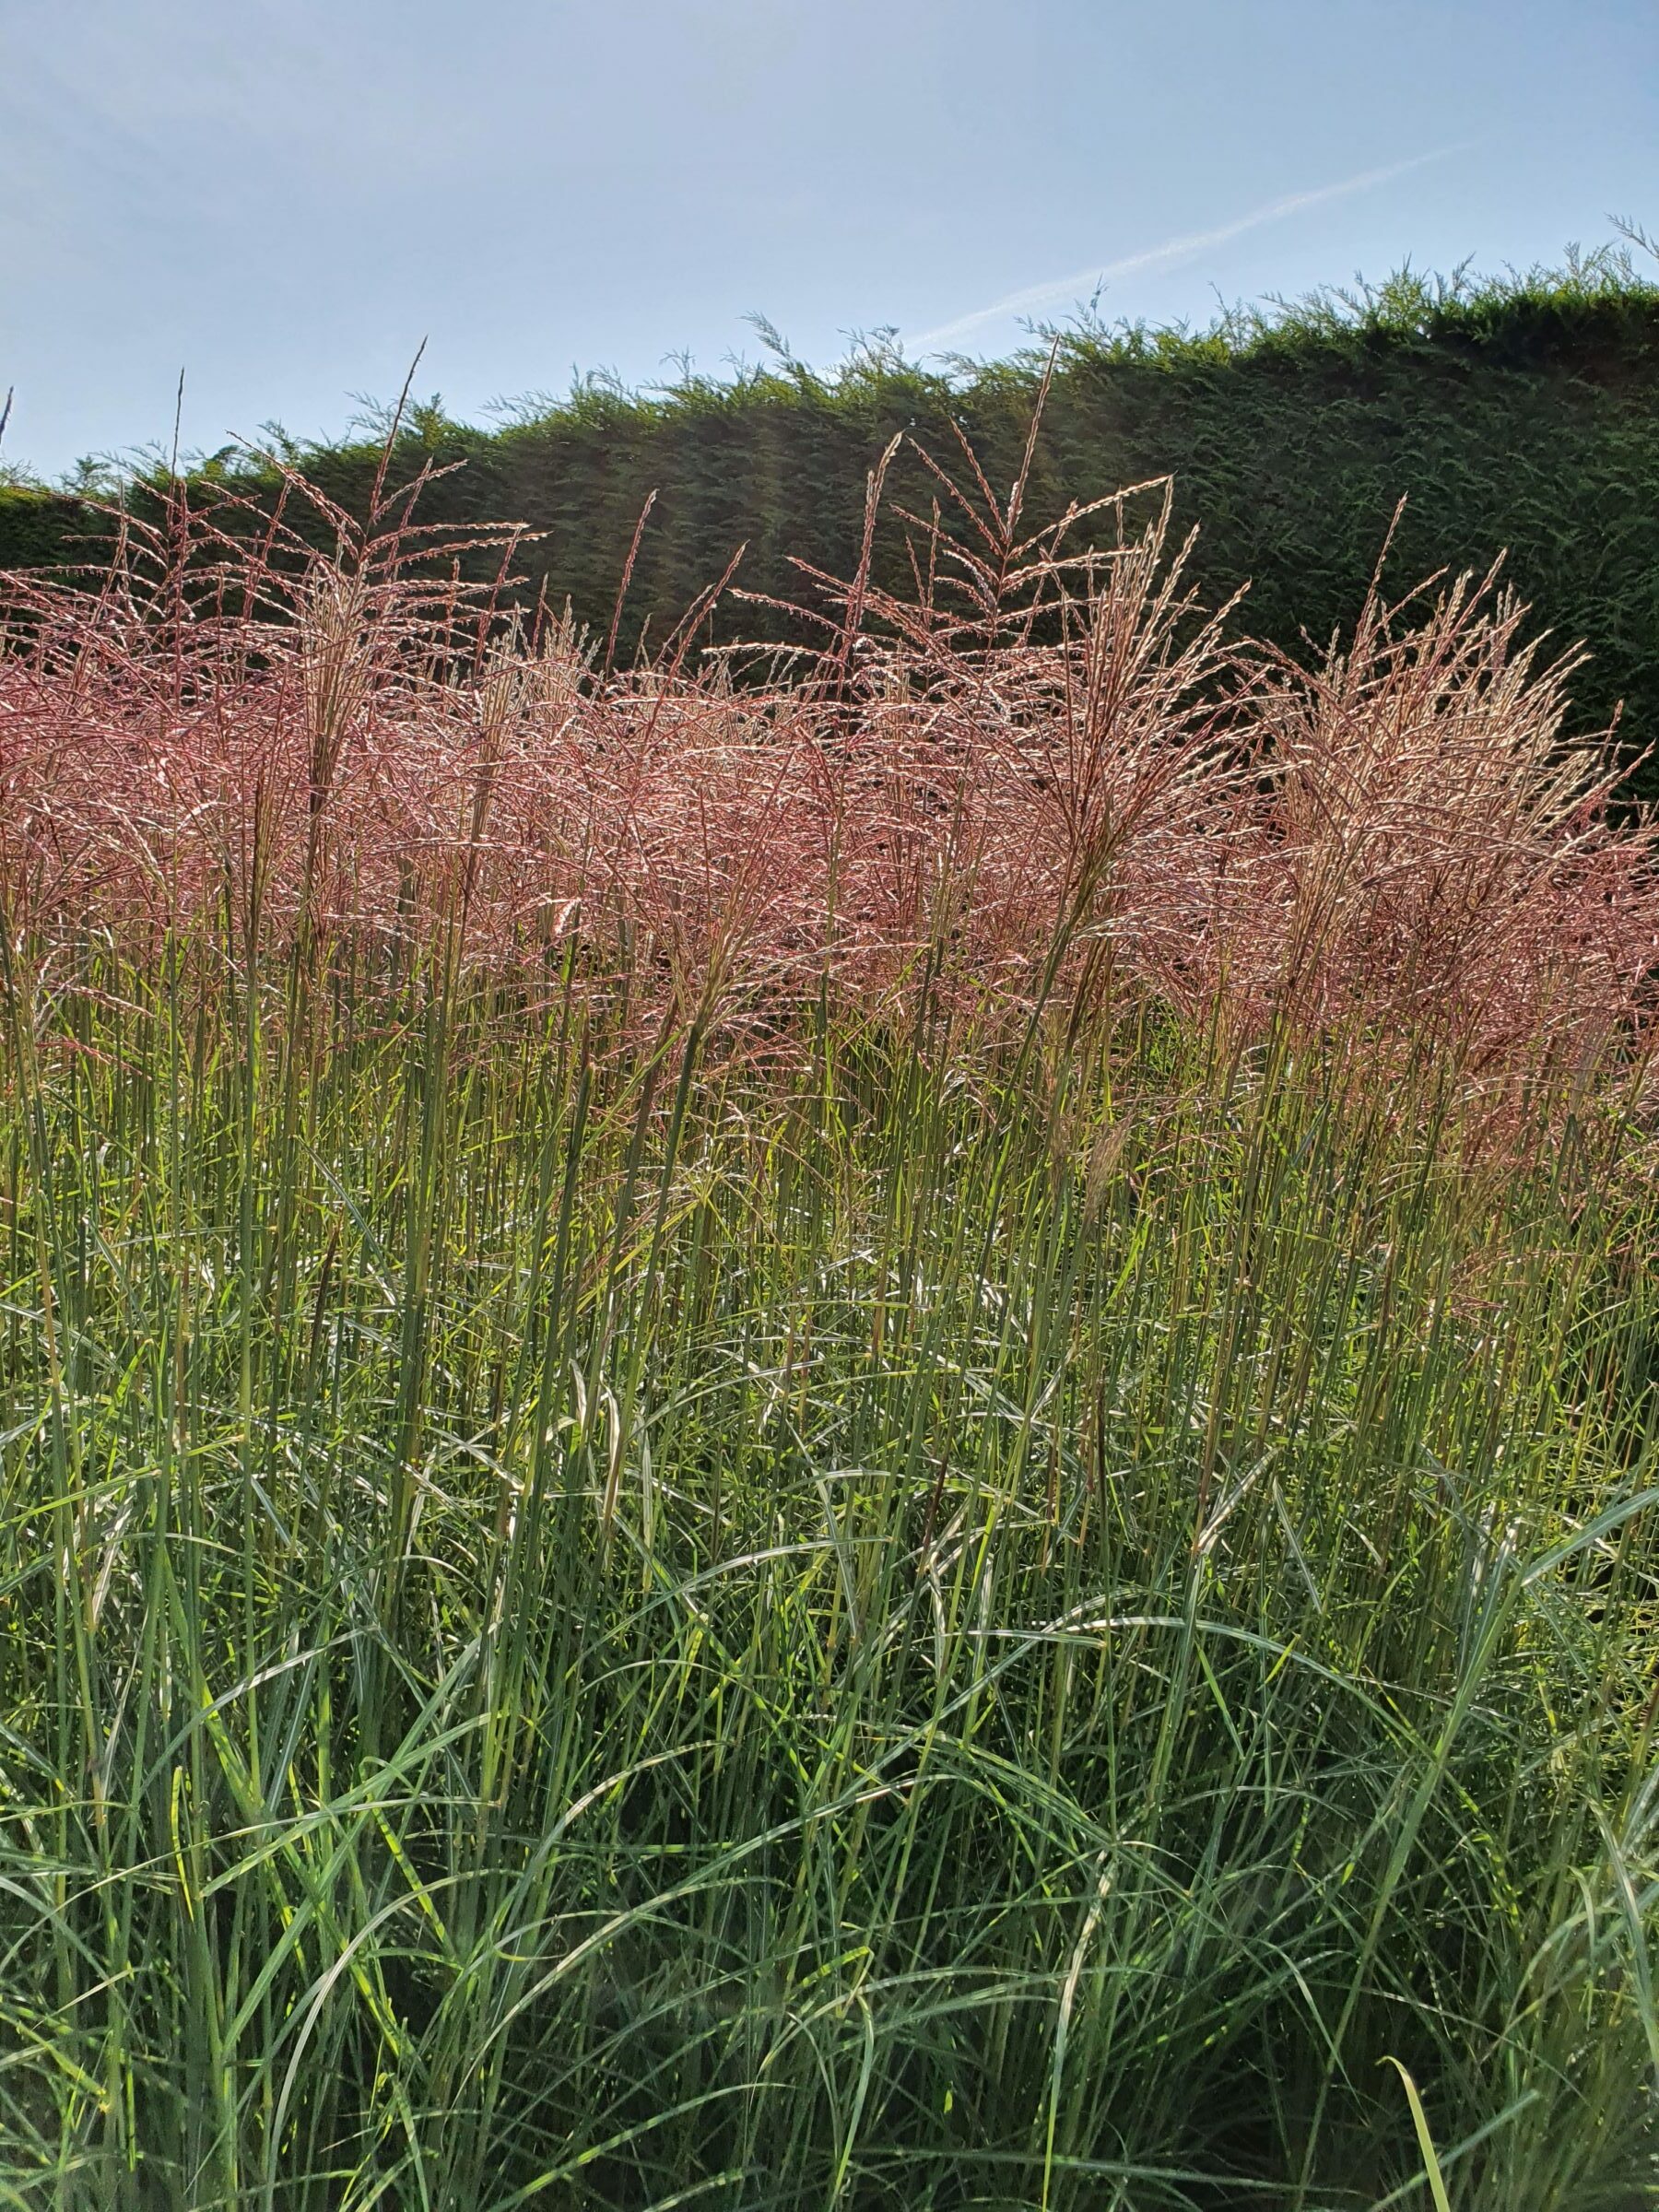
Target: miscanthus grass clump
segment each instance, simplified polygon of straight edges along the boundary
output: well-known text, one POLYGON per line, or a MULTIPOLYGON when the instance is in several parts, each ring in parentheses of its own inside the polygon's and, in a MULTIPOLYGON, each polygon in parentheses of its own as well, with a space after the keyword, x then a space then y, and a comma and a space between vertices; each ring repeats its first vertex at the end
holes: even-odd
POLYGON ((1656 1377, 1646 994, 1657 911, 1647 824, 1607 816, 1612 755, 1562 743, 1560 679, 1515 651, 1515 610, 1478 592, 1366 612, 1351 644, 1310 675, 1255 657, 1185 602, 1158 509, 1079 563, 980 489, 968 553, 919 523, 914 603, 826 592, 824 651, 773 677, 693 653, 701 607, 653 665, 624 672, 557 623, 514 629, 384 514, 326 563, 182 518, 154 568, 134 549, 95 594, 31 591, 0 679, 0 894, 6 905, 0 1159, 0 2197, 20 2206, 234 2206, 1229 2207, 1632 2207, 1653 2201, 1656 1377))

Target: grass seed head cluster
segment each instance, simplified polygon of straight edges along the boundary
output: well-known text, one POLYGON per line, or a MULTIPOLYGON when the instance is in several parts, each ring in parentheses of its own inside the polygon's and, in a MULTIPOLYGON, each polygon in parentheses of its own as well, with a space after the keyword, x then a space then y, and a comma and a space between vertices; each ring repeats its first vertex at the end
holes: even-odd
POLYGON ((782 667, 699 651, 700 601, 655 660, 623 671, 566 622, 503 617, 499 594, 456 582, 458 547, 425 539, 389 501, 367 530, 333 509, 338 549, 324 559, 279 524, 239 535, 180 505, 171 535, 128 547, 102 588, 20 591, 25 625, 0 667, 0 892, 19 957, 70 970, 89 936, 132 959, 207 940, 241 964, 308 951, 385 971, 433 953, 471 972, 625 1003, 641 1032, 664 1018, 779 1029, 817 1002, 908 1019, 918 998, 1012 1013, 1063 1004, 1079 1019, 1134 994, 1233 1029, 1361 1027, 1462 1053, 1477 1071, 1640 1043, 1659 926, 1650 824, 1607 809, 1619 768, 1613 745, 1562 742, 1567 663, 1541 669, 1492 579, 1363 606, 1352 639, 1307 670, 1238 641, 1230 617, 1196 609, 1170 535, 1167 486, 1116 497, 1117 550, 1068 555, 1078 516, 1022 541, 1019 500, 939 475, 941 502, 959 519, 886 517, 909 534, 914 595, 900 602, 869 580, 880 482, 873 479, 865 565, 849 585, 806 572, 801 618, 824 641, 782 667))

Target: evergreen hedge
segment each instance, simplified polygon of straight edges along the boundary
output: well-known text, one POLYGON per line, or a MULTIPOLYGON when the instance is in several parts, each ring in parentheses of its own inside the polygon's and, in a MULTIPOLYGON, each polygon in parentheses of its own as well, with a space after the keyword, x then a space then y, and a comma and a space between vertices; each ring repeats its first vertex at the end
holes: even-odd
MULTIPOLYGON (((1214 596, 1250 581, 1247 623, 1279 644, 1325 637, 1354 616, 1399 502, 1405 501, 1385 575, 1402 588, 1440 569, 1482 568, 1504 552, 1507 576, 1560 644, 1583 639, 1594 656, 1573 686, 1584 725, 1604 724, 1621 704, 1632 750, 1659 738, 1659 292, 1624 257, 1600 255, 1551 275, 1481 284, 1398 276, 1378 289, 1225 318, 1203 332, 1086 327, 1065 334, 1038 442, 1029 514, 1166 473, 1174 477, 1179 520, 1202 525, 1194 572, 1214 596)), ((746 542, 739 582, 756 593, 800 597, 792 553, 841 574, 857 561, 867 469, 895 432, 907 431, 949 464, 959 424, 1000 488, 1017 471, 1046 352, 928 372, 878 339, 827 377, 787 357, 722 382, 689 376, 658 393, 630 394, 591 380, 560 403, 528 405, 494 429, 453 422, 437 402, 407 411, 394 467, 465 463, 426 490, 420 512, 430 522, 520 517, 538 534, 519 562, 528 582, 603 630, 644 499, 656 491, 621 630, 624 651, 662 635, 746 542)), ((0 568, 95 559, 112 520, 87 498, 16 484, 0 491, 0 568)), ((381 454, 375 434, 285 453, 348 509, 364 507, 381 454)), ((274 479, 268 466, 223 455, 191 471, 198 497, 219 482, 262 496, 274 479)), ((783 617, 741 605, 723 616, 725 634, 788 634, 783 617)), ((889 481, 900 501, 931 500, 935 487, 907 451, 889 481)), ((165 471, 126 476, 119 497, 154 512, 165 471)), ((888 532, 877 567, 904 559, 900 533, 888 532)), ((1659 769, 1648 768, 1641 787, 1659 794, 1659 769)))

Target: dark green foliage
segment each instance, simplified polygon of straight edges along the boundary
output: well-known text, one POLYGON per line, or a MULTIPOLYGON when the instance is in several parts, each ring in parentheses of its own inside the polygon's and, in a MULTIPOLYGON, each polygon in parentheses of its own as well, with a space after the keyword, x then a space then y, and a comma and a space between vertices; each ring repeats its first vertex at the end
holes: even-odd
POLYGON ((0 562, 9 569, 73 565, 100 557, 110 535, 108 519, 74 494, 0 484, 0 562))
MULTIPOLYGON (((1659 722, 1659 298, 1626 261, 1601 256, 1553 276, 1484 285, 1400 277, 1356 300, 1333 295, 1274 314, 1231 315, 1206 333, 1084 330, 1065 335, 1042 424, 1028 511, 1033 522, 1125 484, 1172 474, 1180 523, 1202 524, 1196 574, 1212 598, 1249 582, 1248 625, 1287 648, 1352 620, 1400 500, 1406 500, 1387 572, 1403 589, 1441 568, 1483 568, 1502 553, 1513 585, 1562 645, 1583 639, 1593 657, 1574 684, 1583 725, 1603 725, 1622 703, 1633 748, 1650 743, 1659 722)), ((644 499, 656 490, 620 636, 625 653, 658 641, 745 543, 739 582, 752 592, 794 599, 805 588, 790 555, 843 575, 857 562, 866 470, 901 430, 950 462, 959 424, 1000 489, 1017 474, 1044 357, 930 374, 877 344, 827 378, 786 359, 724 383, 690 377, 657 394, 629 395, 592 383, 493 432, 449 422, 437 404, 413 410, 395 455, 394 482, 428 462, 466 464, 426 489, 420 512, 431 523, 517 517, 539 534, 519 562, 526 580, 603 631, 644 499)), ((0 489, 0 568, 87 558, 87 535, 112 525, 68 496, 0 489)), ((304 452, 305 474, 348 509, 363 509, 381 456, 369 438, 304 452)), ((785 618, 763 607, 732 606, 721 617, 722 635, 789 635, 785 618)), ((907 449, 888 480, 901 505, 932 500, 932 480, 907 449)), ((265 496, 269 474, 226 472, 222 458, 195 475, 198 495, 227 483, 265 496)), ((906 558, 900 531, 889 527, 877 566, 896 581, 906 558)), ((132 485, 135 509, 154 513, 163 476, 132 485)))

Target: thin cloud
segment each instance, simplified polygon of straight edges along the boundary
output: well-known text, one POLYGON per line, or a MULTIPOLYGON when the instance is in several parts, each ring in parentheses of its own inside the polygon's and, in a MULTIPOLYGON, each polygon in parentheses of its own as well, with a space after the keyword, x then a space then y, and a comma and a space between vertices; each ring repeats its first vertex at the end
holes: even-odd
POLYGON ((1465 149, 1465 141, 1384 167, 1369 170, 1331 184, 1281 197, 1221 226, 1182 235, 1108 264, 1018 290, 986 306, 918 335, 912 343, 921 348, 960 338, 988 323, 1089 295, 1100 284, 1118 277, 1173 265, 1248 232, 1308 209, 1376 187, 1465 149))

